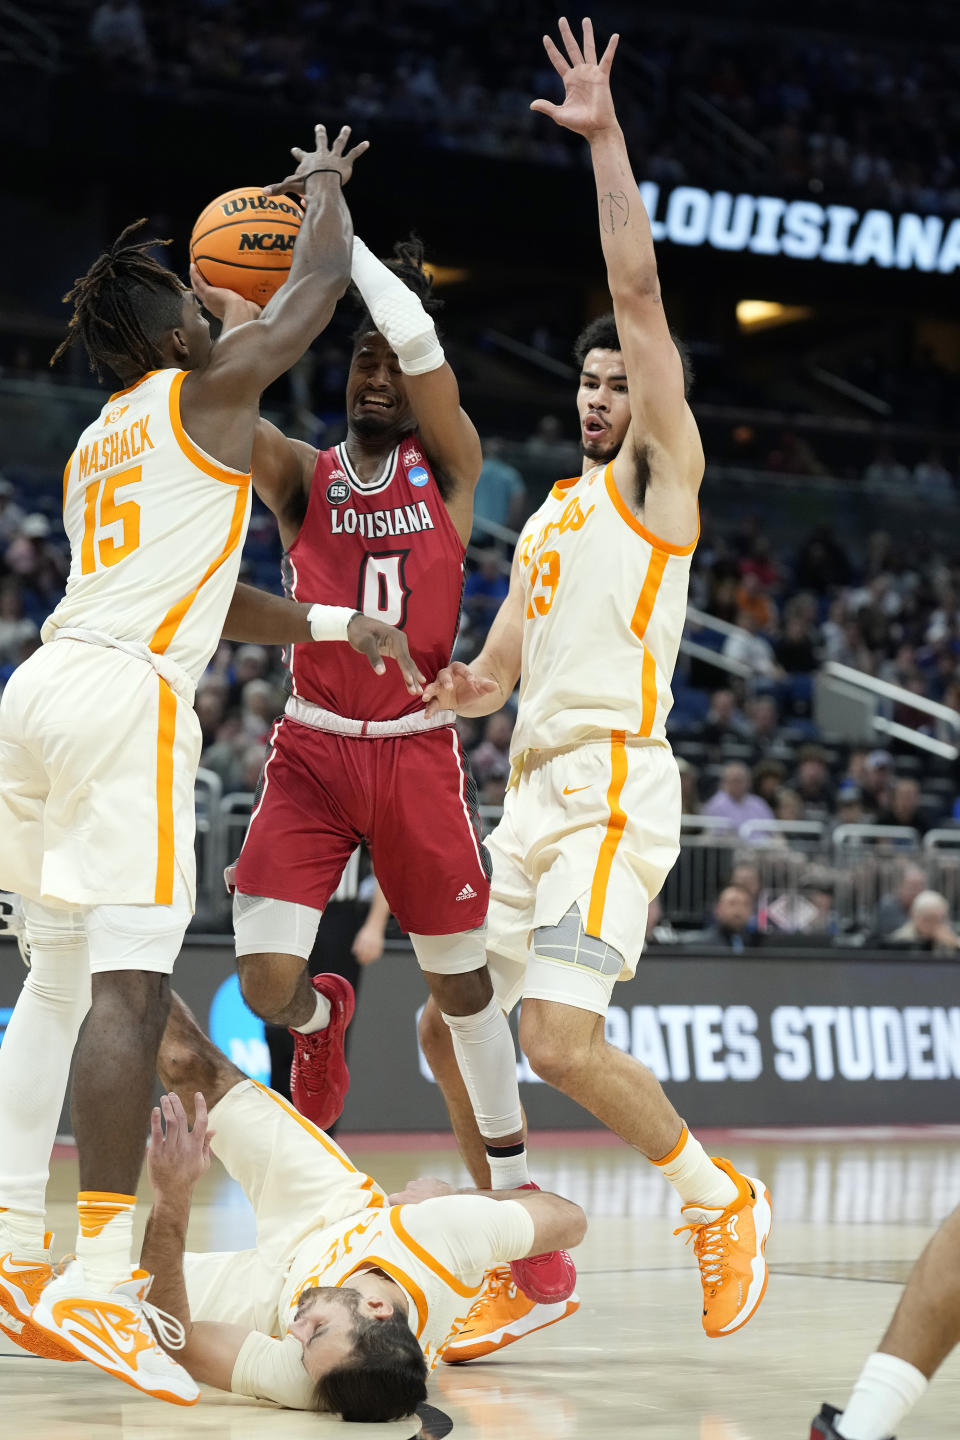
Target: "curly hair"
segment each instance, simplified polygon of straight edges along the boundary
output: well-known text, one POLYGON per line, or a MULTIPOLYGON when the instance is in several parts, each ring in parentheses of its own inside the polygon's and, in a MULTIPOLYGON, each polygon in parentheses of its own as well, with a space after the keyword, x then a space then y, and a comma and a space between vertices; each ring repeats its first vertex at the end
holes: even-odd
POLYGON ((159 343, 163 335, 181 323, 184 288, 179 279, 149 253, 153 247, 170 245, 171 241, 152 239, 132 243, 132 236, 147 223, 143 218, 128 225, 110 247, 95 260, 84 276, 78 277, 70 291, 62 299, 75 307, 65 337, 49 361, 52 367, 79 340, 86 350, 91 369, 101 381, 106 367, 123 379, 161 366, 162 356, 159 343))

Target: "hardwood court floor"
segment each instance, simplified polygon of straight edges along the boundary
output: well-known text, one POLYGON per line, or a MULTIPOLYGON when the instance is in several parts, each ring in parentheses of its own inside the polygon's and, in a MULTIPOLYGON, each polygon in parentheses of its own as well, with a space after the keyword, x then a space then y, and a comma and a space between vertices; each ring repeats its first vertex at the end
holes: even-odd
MULTIPOLYGON (((431 1404, 454 1423, 433 1419, 423 1427, 422 1440, 599 1440, 785 1440, 807 1440, 810 1418, 825 1398, 842 1405, 861 1362, 880 1336, 913 1260, 940 1219, 960 1200, 960 1127, 910 1132, 807 1132, 801 1137, 746 1131, 714 1141, 712 1148, 771 1186, 775 1223, 769 1254, 773 1273, 764 1305, 747 1328, 726 1340, 707 1341, 700 1330, 699 1285, 689 1252, 672 1235, 676 1208, 661 1178, 624 1148, 591 1135, 558 1137, 536 1149, 536 1176, 542 1186, 571 1195, 587 1208, 591 1229, 578 1254, 580 1313, 484 1362, 440 1370, 431 1384, 431 1404)), ((291 1440, 324 1434, 361 1434, 337 1421, 244 1403, 208 1390, 197 1407, 185 1410, 147 1400, 88 1366, 43 1362, 5 1345, 0 1336, 0 1438, 10 1440, 183 1440, 211 1435, 227 1440, 291 1440)), ((197 1194, 190 1245, 223 1249, 250 1243, 252 1232, 244 1198, 216 1165, 197 1194)), ((353 1159, 392 1189, 414 1174, 432 1174, 465 1184, 455 1153, 434 1143, 380 1151, 363 1137, 344 1142, 353 1159)), ((898 1440, 956 1440, 960 1426, 960 1361, 952 1356, 898 1440)), ((66 1156, 53 1161, 51 1220, 65 1249, 73 1239, 74 1162, 66 1156)), ((363 1427, 362 1440, 416 1435, 419 1423, 363 1427)))

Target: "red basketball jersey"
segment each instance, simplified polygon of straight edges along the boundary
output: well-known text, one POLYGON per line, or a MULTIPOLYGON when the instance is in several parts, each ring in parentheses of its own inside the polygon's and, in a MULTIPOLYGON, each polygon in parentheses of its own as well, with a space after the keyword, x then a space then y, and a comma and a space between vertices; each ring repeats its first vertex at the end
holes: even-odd
MULTIPOLYGON (((378 476, 366 483, 358 480, 343 445, 318 453, 304 524, 283 562, 286 594, 302 602, 346 606, 405 630, 412 657, 429 681, 449 662, 459 623, 462 594, 464 549, 444 504, 432 472, 415 435, 409 435, 386 458, 378 476)), ((398 667, 388 659, 386 675, 377 676, 366 658, 344 643, 289 646, 285 656, 294 694, 341 715, 366 720, 390 720, 422 708, 422 701, 406 692, 398 667)))

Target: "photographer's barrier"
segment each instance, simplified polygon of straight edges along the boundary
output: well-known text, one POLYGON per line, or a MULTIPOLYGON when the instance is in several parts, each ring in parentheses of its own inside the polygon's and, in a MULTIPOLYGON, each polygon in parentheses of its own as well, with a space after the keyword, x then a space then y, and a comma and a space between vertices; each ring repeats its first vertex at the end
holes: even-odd
MULTIPOLYGON (((960 1116, 960 972, 957 961, 901 952, 757 951, 736 955, 659 948, 646 954, 633 981, 617 986, 606 1026, 609 1041, 651 1067, 684 1117, 694 1126, 833 1125, 956 1122, 960 1116)), ((443 1102, 416 1045, 416 1018, 427 992, 410 947, 398 942, 366 973, 350 1035, 351 1086, 343 1121, 344 1131, 446 1130, 443 1102)), ((236 984, 231 943, 189 941, 177 964, 173 982, 218 1043, 239 1066, 259 1079, 267 1079, 268 1057, 261 1024, 244 1006, 236 984)), ((597 1123, 563 1096, 538 1081, 522 1058, 518 1063, 523 1102, 532 1128, 591 1128, 597 1123)), ((0 944, 0 1028, 8 1019, 24 974, 15 944, 0 944)))

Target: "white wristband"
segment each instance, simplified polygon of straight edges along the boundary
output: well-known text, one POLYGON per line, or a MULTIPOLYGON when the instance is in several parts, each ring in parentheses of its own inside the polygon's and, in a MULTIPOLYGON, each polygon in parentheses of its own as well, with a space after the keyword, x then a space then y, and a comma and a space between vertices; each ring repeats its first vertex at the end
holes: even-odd
POLYGON ((359 612, 352 608, 314 604, 308 611, 306 617, 309 623, 313 640, 317 642, 332 641, 346 641, 348 637, 347 632, 350 621, 359 612))
POLYGON ((359 237, 355 236, 353 244, 352 277, 360 292, 375 325, 397 356, 402 372, 412 376, 427 373, 443 365, 445 357, 432 320, 425 310, 418 296, 395 274, 373 254, 359 237))

